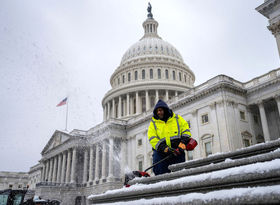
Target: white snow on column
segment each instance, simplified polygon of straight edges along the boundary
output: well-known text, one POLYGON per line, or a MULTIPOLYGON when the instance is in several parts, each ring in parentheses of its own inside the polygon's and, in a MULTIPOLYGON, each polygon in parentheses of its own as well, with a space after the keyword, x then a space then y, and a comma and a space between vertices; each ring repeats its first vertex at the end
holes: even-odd
POLYGON ((71 175, 71 183, 75 183, 76 168, 76 160, 77 150, 74 146, 72 154, 72 160, 71 175))
POLYGON ((265 142, 270 141, 270 136, 268 127, 267 120, 264 107, 264 104, 265 103, 262 102, 258 103, 258 104, 261 117, 261 121, 263 130, 264 138, 265 138, 265 142))
POLYGON ((88 151, 89 150, 85 149, 84 154, 84 159, 83 174, 83 183, 86 183, 87 181, 87 174, 88 168, 87 170, 88 164, 88 151))
POLYGON ((114 158, 113 153, 114 147, 114 143, 113 138, 109 138, 109 174, 108 176, 109 180, 113 178, 113 172, 114 158))

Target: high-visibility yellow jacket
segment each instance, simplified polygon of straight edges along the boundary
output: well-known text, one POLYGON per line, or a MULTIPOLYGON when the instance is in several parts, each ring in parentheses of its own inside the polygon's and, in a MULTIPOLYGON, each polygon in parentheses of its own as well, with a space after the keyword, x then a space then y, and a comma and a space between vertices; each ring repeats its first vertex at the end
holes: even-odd
MULTIPOLYGON (((191 137, 191 133, 190 132, 188 123, 179 115, 177 115, 173 113, 173 116, 169 118, 166 122, 162 120, 156 119, 152 116, 152 120, 150 123, 148 131, 148 138, 150 143, 153 148, 153 149, 158 150, 158 148, 162 143, 166 143, 167 146, 172 147, 173 143, 171 142, 176 141, 177 146, 182 139, 186 139, 191 137)), ((178 147, 174 147, 172 148, 176 148, 178 147)))

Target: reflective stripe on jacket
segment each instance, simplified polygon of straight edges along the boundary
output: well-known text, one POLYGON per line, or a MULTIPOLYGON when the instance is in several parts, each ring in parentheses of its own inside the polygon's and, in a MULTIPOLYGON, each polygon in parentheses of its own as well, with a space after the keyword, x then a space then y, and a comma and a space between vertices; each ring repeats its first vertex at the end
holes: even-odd
POLYGON ((179 140, 180 139, 192 137, 190 132, 188 123, 179 115, 175 115, 173 112, 173 116, 167 120, 167 122, 161 121, 163 120, 158 120, 153 117, 151 122, 150 123, 148 131, 148 138, 150 143, 153 148, 157 150, 159 146, 162 143, 166 143, 170 148, 171 146, 171 141, 175 139, 179 140))

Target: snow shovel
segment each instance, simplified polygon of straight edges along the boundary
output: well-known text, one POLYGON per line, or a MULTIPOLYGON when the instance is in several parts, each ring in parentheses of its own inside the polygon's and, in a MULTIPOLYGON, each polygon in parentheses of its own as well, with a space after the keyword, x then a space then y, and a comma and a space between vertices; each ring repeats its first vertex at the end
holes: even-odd
POLYGON ((125 174, 125 181, 124 183, 125 187, 129 187, 130 185, 129 186, 128 182, 136 177, 150 177, 150 174, 146 172, 158 164, 170 158, 175 154, 173 153, 172 153, 161 160, 155 163, 154 164, 143 171, 133 171, 130 173, 125 174))

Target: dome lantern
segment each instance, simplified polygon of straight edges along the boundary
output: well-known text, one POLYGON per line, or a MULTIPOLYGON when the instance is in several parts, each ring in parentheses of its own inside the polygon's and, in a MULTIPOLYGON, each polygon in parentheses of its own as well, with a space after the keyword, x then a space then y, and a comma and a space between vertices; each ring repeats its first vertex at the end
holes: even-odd
POLYGON ((146 21, 144 21, 142 25, 143 25, 144 31, 144 37, 143 35, 142 39, 148 37, 153 37, 160 38, 157 33, 158 22, 157 21, 153 19, 153 13, 152 15, 151 10, 152 8, 150 3, 148 3, 148 7, 147 9, 148 13, 146 21))

